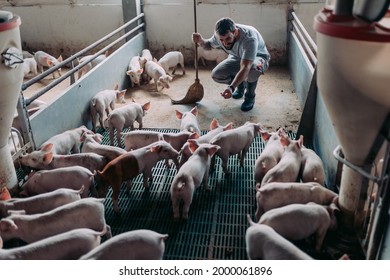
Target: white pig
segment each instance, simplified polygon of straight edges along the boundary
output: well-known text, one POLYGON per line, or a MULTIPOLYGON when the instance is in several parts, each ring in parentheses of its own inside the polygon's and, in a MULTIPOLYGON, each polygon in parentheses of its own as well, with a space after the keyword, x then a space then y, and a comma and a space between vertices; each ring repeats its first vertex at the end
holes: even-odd
POLYGON ((169 236, 166 234, 161 234, 151 230, 140 229, 121 233, 104 242, 80 258, 83 260, 162 260, 165 249, 165 240, 169 236))
POLYGON ((135 130, 126 133, 122 133, 124 139, 125 149, 127 151, 134 150, 139 148, 144 147, 160 140, 164 140, 171 144, 174 149, 179 151, 188 139, 196 139, 200 136, 196 133, 192 133, 188 131, 181 131, 177 133, 170 133, 153 131, 145 130, 135 130))
POLYGON ((153 61, 147 61, 145 64, 144 70, 154 81, 155 91, 159 91, 158 87, 158 83, 162 85, 162 89, 165 88, 170 88, 169 82, 170 83, 171 82, 173 78, 169 75, 166 72, 157 62, 153 61))
POLYGON ((217 152, 220 147, 216 145, 206 144, 199 144, 194 140, 188 140, 190 150, 193 154, 181 167, 173 179, 170 190, 173 210, 173 214, 175 221, 178 221, 180 217, 179 208, 180 202, 183 201, 183 209, 182 218, 187 221, 190 206, 192 202, 194 192, 202 183, 206 191, 209 191, 208 181, 210 162, 212 156, 217 152))
POLYGON ((141 57, 145 58, 147 62, 148 61, 152 61, 153 59, 153 57, 149 49, 143 49, 141 52, 141 57))
POLYGON ((67 188, 77 190, 81 188, 81 185, 85 187, 84 191, 80 196, 84 198, 88 196, 90 187, 92 188, 92 193, 94 193, 94 179, 95 173, 93 173, 89 170, 81 166, 75 166, 58 168, 50 170, 42 170, 34 172, 22 186, 23 191, 19 194, 22 196, 32 196, 43 193, 49 192, 55 190, 59 188, 67 188))
POLYGON ((315 248, 316 252, 320 252, 325 236, 328 230, 333 230, 337 229, 337 223, 334 211, 338 210, 338 209, 333 202, 330 206, 325 206, 310 202, 306 204, 292 204, 269 210, 262 215, 258 223, 261 224, 265 224, 271 227, 282 236, 290 240, 302 240, 307 238, 314 234, 315 234, 316 240, 315 248))
POLYGON ((101 236, 105 234, 106 230, 99 232, 86 228, 78 228, 51 236, 35 242, 16 248, 0 250, 0 260, 76 260, 96 247, 101 244, 101 236))
POLYGON ((130 60, 127 71, 126 70, 126 75, 129 76, 132 83, 132 87, 133 87, 140 84, 140 79, 142 72, 143 74, 143 69, 140 64, 140 56, 133 56, 130 60))
POLYGON ((167 73, 168 73, 170 68, 173 68, 172 74, 175 74, 176 69, 179 64, 183 75, 185 74, 184 59, 184 58, 183 54, 179 51, 172 51, 167 53, 162 57, 158 60, 158 62, 162 67, 165 71, 167 73))
POLYGON ((324 185, 325 181, 325 173, 322 160, 321 159, 312 149, 307 149, 309 148, 302 147, 302 156, 300 174, 300 178, 301 178, 303 182, 317 182, 322 185, 324 185))
POLYGON ((121 138, 121 133, 123 129, 129 127, 134 131, 134 122, 137 121, 139 125, 139 129, 142 129, 143 119, 145 114, 150 108, 150 101, 143 104, 136 103, 134 101, 122 107, 114 109, 108 116, 108 121, 110 133, 110 145, 114 145, 114 129, 116 129, 117 142, 119 147, 122 147, 121 138))
MULTIPOLYGON (((222 162, 222 167, 225 174, 229 174, 229 171, 227 167, 227 163, 230 155, 237 155, 240 160, 240 166, 243 166, 246 154, 254 139, 259 133, 261 129, 261 123, 256 123, 246 122, 245 124, 239 127, 230 130, 224 131, 216 135, 209 143, 212 144, 218 145, 222 148, 218 150, 216 154, 221 158, 222 162)), ((214 167, 214 159, 211 166, 214 167)))
MULTIPOLYGON (((196 139, 200 137, 196 132, 192 133, 187 131, 181 131, 177 133, 168 133, 152 131, 140 130, 135 131, 131 131, 127 133, 121 134, 125 136, 124 137, 125 150, 128 151, 137 149, 161 140, 164 140, 171 144, 174 149, 178 151, 184 146, 188 139, 196 139)), ((167 159, 166 166, 169 167, 169 163, 167 159)))
POLYGON ((74 190, 66 188, 60 188, 50 192, 39 194, 35 196, 24 198, 13 198, 9 200, 5 201, 0 201, 0 217, 4 217, 8 216, 8 210, 24 210, 26 214, 31 214, 42 213, 53 209, 59 206, 81 199, 81 195, 84 191, 84 187, 82 187, 78 190, 74 190))
POLYGON ((282 127, 276 132, 270 133, 266 131, 260 131, 261 135, 264 141, 268 141, 264 149, 256 160, 255 163, 255 167, 254 176, 256 184, 261 184, 261 182, 266 173, 277 164, 280 160, 284 151, 284 146, 280 142, 280 134, 284 132, 282 127))
POLYGON ((105 129, 103 122, 104 111, 108 116, 111 110, 115 109, 115 102, 121 103, 125 103, 124 97, 127 89, 121 91, 117 89, 120 87, 116 83, 113 90, 104 90, 99 92, 91 99, 90 110, 92 122, 92 131, 96 133, 96 119, 98 115, 98 117, 101 128, 105 129))
MULTIPOLYGON (((152 61, 153 59, 153 57, 149 49, 143 49, 141 53, 140 62, 141 68, 144 68, 146 62, 148 61, 152 61)), ((150 77, 148 74, 143 71, 141 75, 140 82, 140 84, 147 84, 149 83, 151 78, 150 77)))
POLYGON ((38 74, 37 69, 37 63, 34 57, 30 58, 25 58, 23 61, 23 68, 24 78, 29 77, 27 76, 31 73, 34 77, 35 76, 38 74))
POLYGON ((286 147, 281 159, 277 164, 266 173, 262 180, 261 185, 262 186, 268 183, 275 182, 295 182, 297 181, 301 164, 302 153, 301 150, 303 143, 303 135, 300 136, 299 140, 290 140, 288 136, 281 135, 280 142, 284 147, 286 147))
MULTIPOLYGON (((82 76, 83 75, 87 73, 98 64, 102 62, 103 60, 107 58, 109 54, 107 50, 105 53, 98 56, 94 59, 82 67, 78 72, 78 78, 79 80, 82 76)), ((88 60, 92 58, 95 55, 88 55, 83 57, 79 60, 79 64, 83 63, 88 60)))
POLYGON ((47 144, 53 144, 50 151, 54 154, 66 155, 72 153, 80 153, 80 144, 81 146, 80 138, 83 133, 93 133, 83 125, 77 128, 68 130, 61 133, 53 136, 46 141, 41 145, 39 149, 45 148, 47 144))
POLYGON ((338 195, 334 192, 326 188, 315 182, 304 183, 290 182, 272 182, 274 183, 269 183, 256 190, 256 199, 257 203, 256 218, 258 221, 263 213, 272 209, 284 206, 290 204, 294 204, 298 203, 305 204, 309 202, 314 202, 323 205, 330 205, 338 195))
MULTIPOLYGON (((63 61, 61 54, 57 59, 43 51, 37 51, 34 55, 34 57, 37 63, 37 66, 40 72, 42 73, 43 71, 43 67, 47 67, 50 68, 56 66, 63 61)), ((61 68, 57 69, 58 76, 62 76, 61 72, 61 68)), ((54 80, 55 76, 54 71, 52 74, 54 80)))
POLYGON ((125 154, 120 156, 108 163, 102 171, 97 171, 96 179, 97 183, 99 197, 106 197, 108 191, 108 187, 112 186, 112 196, 114 211, 119 214, 118 200, 122 181, 127 181, 127 191, 129 191, 131 184, 131 179, 137 176, 141 173, 143 174, 143 185, 147 190, 149 186, 148 179, 151 183, 153 179, 152 169, 157 163, 159 160, 168 159, 172 159, 178 168, 178 153, 170 144, 165 141, 159 141, 142 148, 128 152, 125 154))
POLYGON ((195 132, 201 135, 201 133, 197 117, 198 115, 198 111, 197 106, 196 106, 191 109, 191 110, 186 112, 182 112, 178 110, 175 110, 177 119, 181 120, 180 125, 180 130, 185 131, 195 132))
MULTIPOLYGON (((223 131, 229 130, 233 128, 233 123, 231 122, 224 126, 220 125, 216 119, 215 118, 211 121, 210 126, 210 131, 207 133, 201 136, 197 139, 197 144, 209 143, 213 137, 214 137, 218 134, 223 131)), ((188 159, 192 154, 192 153, 189 148, 189 145, 190 144, 186 143, 182 146, 181 153, 180 166, 182 166, 188 159)))
POLYGON ((213 48, 209 50, 207 50, 201 47, 199 47, 198 50, 198 60, 201 60, 204 67, 205 66, 206 66, 205 60, 211 61, 215 61, 217 65, 218 64, 222 61, 228 57, 228 55, 224 50, 220 49, 213 48))
POLYGON ((110 239, 111 233, 110 227, 106 223, 104 215, 104 199, 90 198, 85 198, 58 207, 52 210, 42 213, 29 215, 25 214, 21 211, 13 213, 9 216, 0 220, 0 236, 6 241, 13 239, 19 239, 27 243, 31 243, 58 234, 71 230, 79 228, 89 228, 93 230, 101 232, 106 228, 107 232, 105 236, 110 239))
POLYGON ((249 215, 247 215, 250 226, 247 229, 245 238, 246 242, 246 248, 248 259, 253 260, 312 260, 312 258, 292 243, 283 237, 279 234, 273 229, 269 226, 264 224, 257 224, 252 221, 249 215))
POLYGON ((82 153, 67 155, 61 155, 53 154, 52 149, 53 144, 49 143, 44 146, 42 146, 40 150, 37 150, 25 155, 21 155, 19 159, 22 165, 30 167, 34 169, 40 170, 45 169, 53 169, 63 167, 68 167, 78 165, 86 168, 93 172, 96 170, 102 170, 109 161, 103 156, 99 155, 95 153, 82 153))
POLYGON ((104 156, 109 161, 127 152, 123 149, 118 147, 100 144, 102 139, 102 135, 100 134, 94 134, 96 135, 88 134, 83 134, 81 137, 80 141, 83 143, 81 151, 83 153, 89 153, 87 152, 95 153, 99 155, 104 156))

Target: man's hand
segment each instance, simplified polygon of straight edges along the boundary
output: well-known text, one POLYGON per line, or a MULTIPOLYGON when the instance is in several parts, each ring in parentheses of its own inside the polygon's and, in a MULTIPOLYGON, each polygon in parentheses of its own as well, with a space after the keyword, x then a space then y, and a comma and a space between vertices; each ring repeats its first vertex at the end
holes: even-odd
POLYGON ((200 33, 192 33, 192 40, 193 42, 202 46, 202 45, 204 42, 204 41, 200 33))
POLYGON ((232 97, 232 91, 230 87, 228 87, 228 88, 224 90, 224 91, 219 94, 226 99, 228 99, 232 97))

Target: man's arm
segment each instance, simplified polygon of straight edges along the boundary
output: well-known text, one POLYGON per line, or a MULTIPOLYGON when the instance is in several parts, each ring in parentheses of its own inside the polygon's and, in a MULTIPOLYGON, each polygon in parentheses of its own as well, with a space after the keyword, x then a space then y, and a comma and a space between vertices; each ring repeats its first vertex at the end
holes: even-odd
POLYGON ((232 93, 236 87, 246 80, 250 71, 253 62, 252 60, 242 59, 240 63, 240 69, 227 89, 226 89, 220 94, 226 99, 227 99, 231 98, 232 94, 232 93))
POLYGON ((212 47, 210 40, 206 39, 203 38, 200 33, 193 33, 192 36, 192 41, 197 44, 203 48, 207 50, 210 50, 212 47))

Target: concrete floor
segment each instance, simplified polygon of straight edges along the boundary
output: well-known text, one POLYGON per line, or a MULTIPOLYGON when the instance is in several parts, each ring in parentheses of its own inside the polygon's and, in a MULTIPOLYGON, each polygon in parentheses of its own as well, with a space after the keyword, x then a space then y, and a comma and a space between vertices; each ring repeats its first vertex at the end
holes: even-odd
MULTIPOLYGON (((176 117, 175 110, 183 112, 189 111, 196 105, 199 112, 198 119, 201 130, 208 130, 211 121, 215 117, 223 125, 232 121, 235 127, 239 126, 248 121, 261 123, 263 128, 271 131, 282 127, 291 132, 297 132, 300 119, 302 113, 287 67, 277 66, 271 66, 264 76, 260 77, 256 91, 256 105, 250 112, 243 112, 239 109, 243 99, 239 100, 231 99, 227 100, 220 96, 220 92, 227 86, 216 83, 210 78, 210 72, 213 66, 211 62, 206 66, 201 65, 198 72, 200 83, 204 89, 204 96, 202 100, 195 104, 181 105, 172 105, 171 98, 178 101, 187 94, 189 88, 195 81, 195 70, 191 68, 186 68, 186 74, 182 76, 180 68, 176 71, 178 75, 173 75, 173 80, 169 89, 164 89, 159 92, 153 91, 154 86, 152 81, 147 85, 136 86, 128 89, 125 97, 127 102, 132 102, 132 98, 139 103, 151 102, 151 107, 143 119, 145 128, 179 128, 180 122, 176 117)), ((49 102, 69 85, 70 81, 66 80, 38 99, 49 102)), ((31 96, 41 87, 51 82, 51 78, 47 77, 42 81, 24 91, 25 98, 31 96)), ((117 103, 117 107, 123 106, 117 103)))

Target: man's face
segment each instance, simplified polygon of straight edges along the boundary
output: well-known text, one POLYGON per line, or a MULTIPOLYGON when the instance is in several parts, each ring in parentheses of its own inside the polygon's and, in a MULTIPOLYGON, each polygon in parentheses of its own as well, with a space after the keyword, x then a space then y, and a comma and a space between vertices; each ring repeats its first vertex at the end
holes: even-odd
POLYGON ((229 31, 224 35, 223 36, 218 34, 219 39, 220 41, 226 49, 231 50, 236 40, 234 33, 233 33, 230 31, 229 31))

